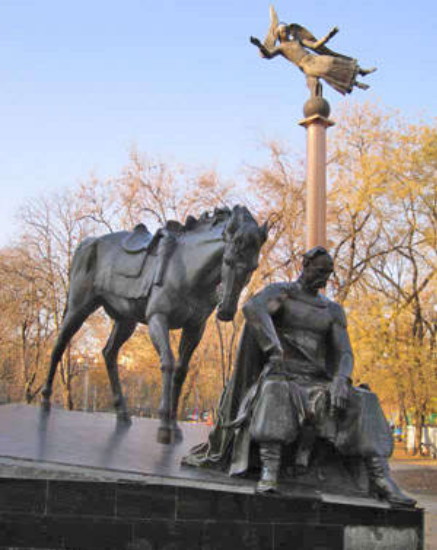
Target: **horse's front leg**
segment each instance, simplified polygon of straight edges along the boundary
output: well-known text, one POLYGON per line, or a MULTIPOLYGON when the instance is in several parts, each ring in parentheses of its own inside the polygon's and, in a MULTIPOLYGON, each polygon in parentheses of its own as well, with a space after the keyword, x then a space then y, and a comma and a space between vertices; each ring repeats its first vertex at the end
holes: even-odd
POLYGON ((161 400, 159 409, 160 421, 157 438, 158 442, 168 444, 172 442, 172 419, 171 400, 173 383, 174 365, 174 357, 170 346, 169 331, 167 318, 164 314, 156 313, 148 321, 149 333, 154 346, 160 357, 160 366, 162 374, 162 387, 161 400))
POLYGON ((174 378, 172 398, 172 412, 175 440, 180 442, 182 439, 182 432, 177 424, 178 405, 181 391, 183 384, 186 378, 189 367, 189 362, 203 335, 205 328, 205 323, 200 323, 202 324, 191 325, 184 327, 182 333, 179 345, 179 356, 174 378))

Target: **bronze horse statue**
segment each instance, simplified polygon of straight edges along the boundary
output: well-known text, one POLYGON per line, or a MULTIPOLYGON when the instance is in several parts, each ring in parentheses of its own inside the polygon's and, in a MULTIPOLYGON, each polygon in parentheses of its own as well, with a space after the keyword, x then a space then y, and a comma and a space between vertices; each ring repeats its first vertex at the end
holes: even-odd
POLYGON ((184 226, 174 223, 157 233, 165 238, 151 240, 140 246, 147 229, 142 224, 132 233, 123 231, 85 240, 77 247, 72 263, 67 304, 61 328, 51 356, 49 373, 42 393, 44 410, 50 410, 50 398, 57 366, 68 343, 89 316, 101 306, 115 322, 103 353, 114 398, 114 404, 118 421, 130 421, 118 374, 117 358, 120 348, 132 335, 138 323, 147 324, 153 345, 159 355, 162 374, 162 392, 159 410, 160 420, 157 438, 160 443, 169 443, 182 437, 181 432, 177 425, 177 411, 180 392, 188 371, 190 358, 201 340, 207 319, 218 305, 217 315, 220 320, 229 321, 233 319, 241 292, 258 264, 260 250, 267 237, 267 224, 259 226, 246 207, 236 206, 231 210, 226 208, 215 210, 213 214, 204 213, 198 220, 190 216, 184 226), (179 345, 179 356, 176 363, 170 344, 169 330, 183 329, 179 345), (158 253, 163 244, 164 252, 158 253))

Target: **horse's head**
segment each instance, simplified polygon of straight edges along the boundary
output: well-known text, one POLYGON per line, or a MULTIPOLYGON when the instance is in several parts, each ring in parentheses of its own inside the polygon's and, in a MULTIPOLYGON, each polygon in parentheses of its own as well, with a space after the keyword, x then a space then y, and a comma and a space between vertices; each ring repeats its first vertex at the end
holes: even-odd
POLYGON ((260 250, 267 237, 267 224, 259 226, 246 207, 235 206, 222 234, 225 244, 221 273, 222 293, 217 312, 218 318, 223 321, 232 321, 236 312, 239 298, 243 288, 249 281, 252 273, 258 266, 258 261, 260 250))

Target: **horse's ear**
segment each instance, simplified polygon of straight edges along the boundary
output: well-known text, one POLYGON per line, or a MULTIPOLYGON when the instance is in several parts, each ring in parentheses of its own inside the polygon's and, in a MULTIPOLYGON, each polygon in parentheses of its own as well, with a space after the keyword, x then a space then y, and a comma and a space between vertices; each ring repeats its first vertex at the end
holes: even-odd
POLYGON ((268 222, 265 222, 260 228, 261 243, 263 244, 267 239, 269 230, 268 222))
POLYGON ((232 213, 225 230, 226 235, 233 235, 238 227, 239 223, 239 218, 240 208, 238 205, 233 208, 232 213))
POLYGON ((197 224, 197 220, 194 216, 190 215, 189 214, 185 221, 185 228, 186 230, 190 230, 194 228, 197 224))

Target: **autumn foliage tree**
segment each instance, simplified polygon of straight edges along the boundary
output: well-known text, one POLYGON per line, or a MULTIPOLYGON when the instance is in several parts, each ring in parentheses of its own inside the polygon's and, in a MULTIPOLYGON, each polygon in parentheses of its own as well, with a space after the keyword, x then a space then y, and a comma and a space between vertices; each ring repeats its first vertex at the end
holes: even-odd
MULTIPOLYGON (((413 420, 418 432, 435 408, 432 396, 436 394, 435 339, 436 333, 435 284, 437 232, 436 223, 436 186, 437 138, 435 125, 405 122, 398 114, 374 105, 347 105, 336 114, 337 126, 331 131, 328 168, 330 184, 328 190, 328 246, 334 257, 336 268, 328 293, 346 307, 356 358, 356 383, 366 382, 380 395, 387 413, 403 422, 413 420)), ((305 232, 305 180, 303 160, 276 142, 269 143, 267 163, 246 169, 247 186, 236 188, 212 170, 200 171, 170 164, 133 151, 121 174, 105 181, 94 178, 69 191, 51 197, 45 196, 22 207, 22 233, 17 243, 0 251, 1 296, 7 315, 0 332, 0 399, 34 401, 41 386, 50 349, 62 318, 68 285, 68 273, 74 249, 85 236, 131 228, 141 221, 153 231, 170 220, 184 221, 188 214, 200 215, 204 210, 223 205, 246 204, 261 222, 269 220, 270 236, 262 251, 260 265, 243 295, 242 301, 272 280, 292 280, 299 272, 305 232)), ((233 324, 218 323, 212 315, 201 343, 193 358, 181 399, 181 411, 213 409, 230 375, 243 320, 239 312, 233 324)), ((111 400, 100 352, 109 334, 109 321, 101 314, 94 315, 74 340, 61 366, 58 389, 65 407, 83 406, 89 381, 93 385, 92 407, 109 409, 111 400)), ((139 327, 120 355, 120 373, 132 407, 140 414, 156 414, 160 389, 158 359, 144 328, 139 327)))
POLYGON ((435 347, 436 230, 437 183, 436 179, 437 135, 435 127, 423 124, 408 124, 398 116, 373 106, 365 105, 361 109, 351 108, 343 112, 332 150, 332 179, 330 233, 336 263, 335 290, 338 298, 350 309, 359 337, 355 337, 358 370, 365 368, 372 378, 379 380, 375 388, 394 397, 402 420, 411 417, 416 427, 416 448, 420 443, 421 429, 432 410, 432 396, 436 394, 435 347), (374 367, 363 359, 371 354, 374 367), (363 349, 362 338, 368 342, 363 349))

